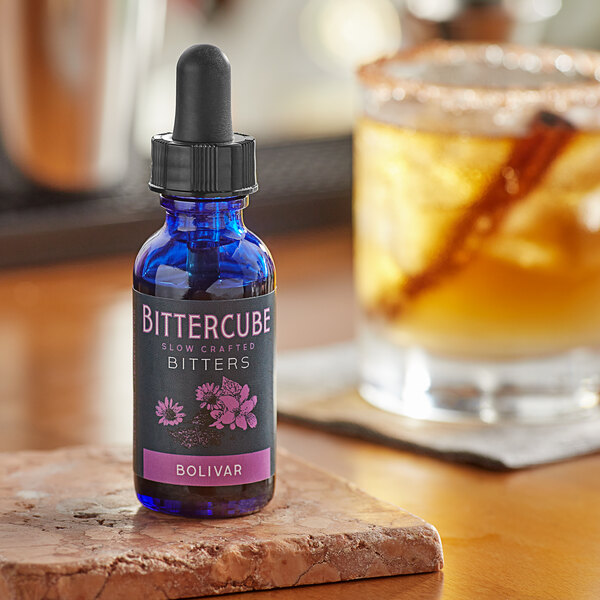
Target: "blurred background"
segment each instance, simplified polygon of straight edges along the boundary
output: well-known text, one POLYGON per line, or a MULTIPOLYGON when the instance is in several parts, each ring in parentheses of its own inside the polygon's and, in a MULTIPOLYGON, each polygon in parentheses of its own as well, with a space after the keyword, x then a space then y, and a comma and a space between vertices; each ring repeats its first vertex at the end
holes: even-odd
MULTIPOLYGON (((150 137, 173 127, 176 60, 184 49, 195 43, 213 43, 224 49, 232 64, 234 129, 257 137, 259 190, 245 212, 246 224, 266 241, 278 264, 277 352, 351 341, 355 319, 351 232, 352 128, 360 102, 355 67, 379 56, 435 38, 550 44, 600 49, 600 2, 596 0, 0 0, 0 451, 41 450, 80 444, 131 444, 133 422, 131 274, 136 250, 165 220, 158 196, 148 190, 150 137)), ((446 560, 445 598, 599 598, 599 455, 512 473, 490 473, 280 420, 278 444, 357 484, 360 488, 434 522, 443 535, 446 560)), ((362 587, 328 588, 321 594, 334 598, 442 598, 442 579, 419 576, 388 584, 376 579, 362 587)), ((600 438, 592 422, 588 434, 569 441, 559 432, 556 449, 583 448, 600 438)), ((448 451, 449 461, 473 455, 460 440, 458 451, 448 451)), ((591 213, 589 229, 596 239, 600 225, 600 209, 591 213)), ((297 368, 298 378, 313 382, 311 368, 297 368)), ((435 426, 429 431, 442 446, 446 439, 435 426)), ((508 437, 512 456, 523 450, 508 437)), ((405 428, 412 433, 422 430, 417 422, 405 428)), ((541 316, 552 314, 544 301, 541 316)), ((498 438, 484 430, 485 441, 498 438)), ((558 277, 552 289, 564 289, 558 277)))
POLYGON ((351 130, 357 102, 354 72, 358 64, 432 38, 490 40, 600 48, 600 4, 591 0, 286 0, 25 0, 0 0, 0 267, 31 264, 135 250, 162 221, 163 214, 156 197, 148 191, 150 135, 171 130, 174 112, 175 65, 180 52, 193 43, 219 44, 232 61, 234 128, 257 137, 260 192, 253 197, 247 223, 268 235, 351 223, 351 130))

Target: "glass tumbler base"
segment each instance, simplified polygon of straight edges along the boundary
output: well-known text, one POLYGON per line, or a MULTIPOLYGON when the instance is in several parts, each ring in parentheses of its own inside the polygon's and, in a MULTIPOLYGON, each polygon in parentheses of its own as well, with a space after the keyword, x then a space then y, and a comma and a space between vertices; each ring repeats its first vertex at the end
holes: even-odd
POLYGON ((399 347, 363 325, 359 340, 361 381, 359 391, 365 400, 381 409, 413 418, 437 421, 453 421, 495 423, 549 423, 581 418, 600 412, 600 353, 587 349, 578 349, 557 356, 506 361, 481 361, 441 358, 416 347, 399 347))

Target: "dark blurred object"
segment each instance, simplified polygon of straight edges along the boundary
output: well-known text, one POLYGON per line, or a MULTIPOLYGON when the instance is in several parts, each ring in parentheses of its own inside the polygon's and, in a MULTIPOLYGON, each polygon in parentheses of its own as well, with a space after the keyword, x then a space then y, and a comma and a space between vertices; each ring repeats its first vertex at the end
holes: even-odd
MULTIPOLYGON (((77 195, 54 192, 41 194, 29 185, 16 182, 6 161, 0 155, 0 267, 39 263, 136 250, 154 229, 158 229, 164 221, 164 212, 156 195, 148 190, 149 165, 145 160, 135 159, 126 184, 113 194, 91 194, 83 200, 77 195), (2 184, 10 181, 11 190, 2 184)), ((266 234, 303 229, 316 226, 323 227, 350 222, 351 168, 351 136, 318 140, 299 141, 268 146, 258 146, 257 161, 260 190, 252 198, 246 213, 246 223, 266 234)))
POLYGON ((24 176, 42 186, 60 191, 87 191, 101 189, 118 184, 127 171, 131 149, 131 131, 136 85, 146 66, 164 19, 164 0, 0 0, 0 132, 7 155, 24 176))
POLYGON ((417 1, 408 2, 404 10, 403 21, 404 43, 409 46, 418 44, 434 38, 440 38, 452 40, 471 40, 506 41, 510 36, 515 24, 514 16, 508 11, 502 0, 479 0, 441 1, 422 4, 417 1))
MULTIPOLYGON (((542 22, 556 15, 561 7, 561 0, 406 0, 402 18, 403 25, 404 45, 411 46, 433 39, 489 41, 494 42, 513 41, 513 37, 519 26, 524 23, 537 23, 542 22)), ((531 43, 533 40, 522 40, 531 43)))

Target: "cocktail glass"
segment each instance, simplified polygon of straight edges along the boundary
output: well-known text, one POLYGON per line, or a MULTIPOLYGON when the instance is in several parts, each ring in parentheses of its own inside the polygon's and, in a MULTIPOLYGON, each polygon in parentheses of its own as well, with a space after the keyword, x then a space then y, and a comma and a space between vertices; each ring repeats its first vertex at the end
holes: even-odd
POLYGON ((356 125, 354 174, 355 276, 360 309, 361 394, 373 405, 420 419, 541 422, 587 415, 599 405, 600 377, 600 54, 581 50, 435 42, 362 67, 359 72, 363 95, 363 112, 356 125))

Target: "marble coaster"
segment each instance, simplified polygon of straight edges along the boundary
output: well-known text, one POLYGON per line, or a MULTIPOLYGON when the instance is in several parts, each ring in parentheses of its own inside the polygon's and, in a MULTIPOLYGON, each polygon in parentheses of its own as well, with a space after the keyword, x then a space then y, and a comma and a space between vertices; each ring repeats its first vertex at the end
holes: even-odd
POLYGON ((285 353, 278 359, 278 409, 280 416, 309 425, 374 441, 395 447, 432 455, 451 461, 468 463, 495 470, 516 469, 549 463, 600 451, 600 411, 591 414, 589 418, 550 425, 497 425, 444 423, 415 420, 382 411, 365 402, 355 391, 358 383, 357 352, 353 343, 285 353))
POLYGON ((441 541, 435 528, 418 517, 372 497, 348 483, 282 451, 278 456, 276 496, 263 511, 246 517, 216 520, 194 520, 154 513, 138 504, 132 485, 131 452, 127 448, 85 447, 0 454, 0 598, 80 600, 158 599, 190 597, 404 574, 440 571, 443 563, 441 541))

